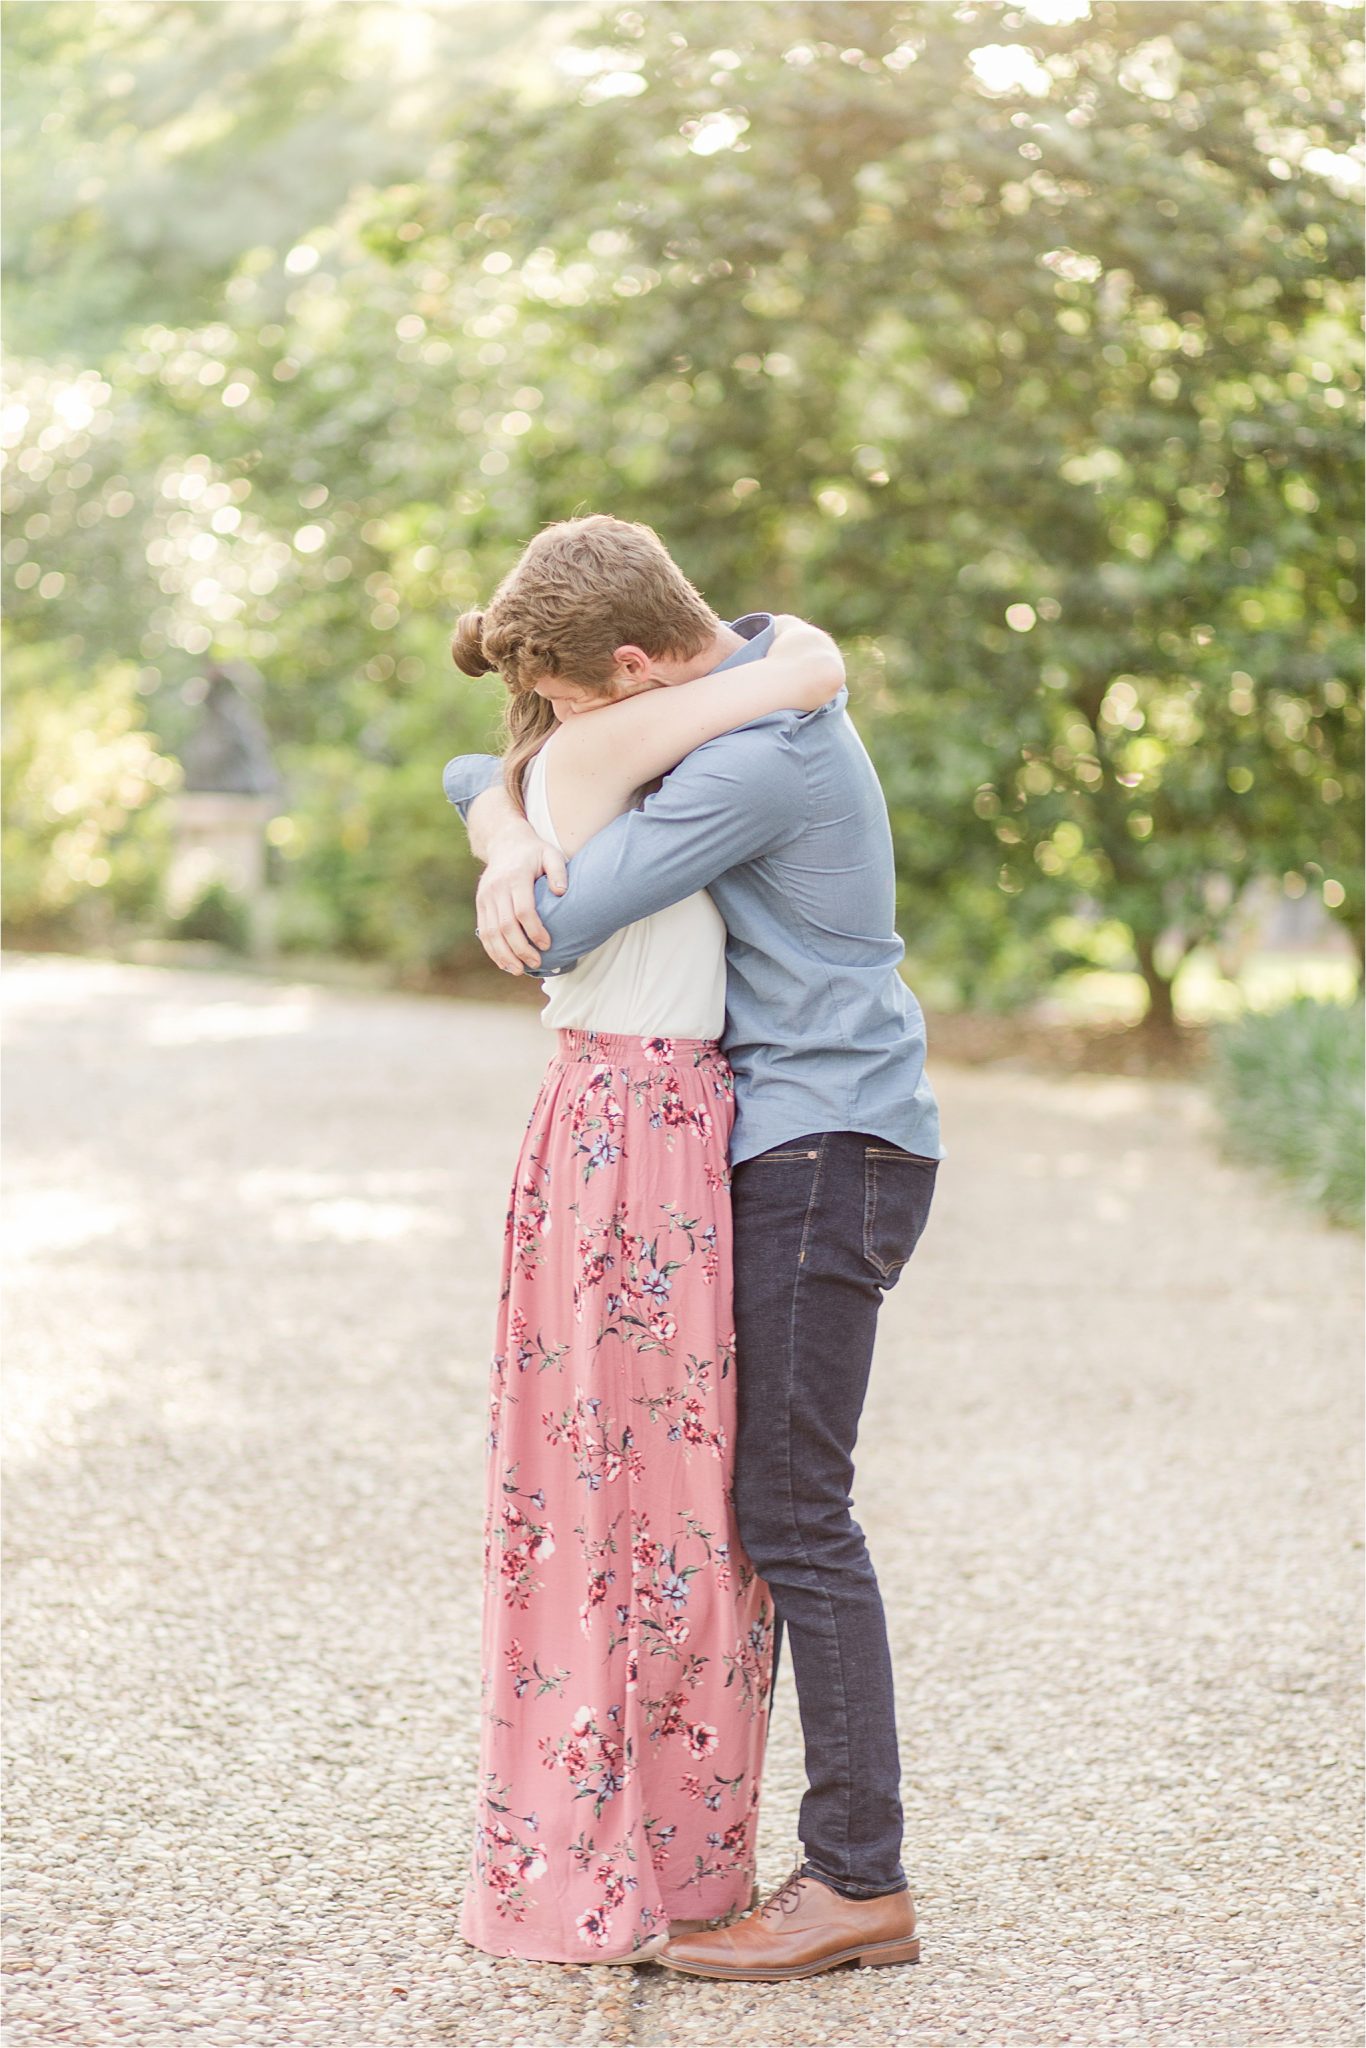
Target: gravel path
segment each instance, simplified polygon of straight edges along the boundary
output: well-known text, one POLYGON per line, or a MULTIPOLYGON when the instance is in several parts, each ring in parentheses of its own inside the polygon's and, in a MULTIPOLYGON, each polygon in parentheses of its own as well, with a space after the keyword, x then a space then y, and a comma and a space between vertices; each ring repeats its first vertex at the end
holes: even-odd
MULTIPOLYGON (((238 976, 20 956, 9 965, 10 1390, 8 1404, 9 2046, 542 2048, 856 2048, 1127 2043, 1166 2048, 1357 2042, 1358 1245, 1215 1158, 1198 1096, 1177 1086, 944 1068, 938 1075, 950 1151, 928 1237, 888 1308, 860 1463, 859 1501, 894 1622, 912 1882, 922 1911, 925 1963, 772 1987, 713 1986, 660 1972, 501 1964, 464 1948, 454 1930, 474 1771, 483 1405, 506 1183, 545 1051, 535 1016, 521 1010, 326 991, 238 976)), ((766 1790, 761 1879, 777 1884, 791 1866, 799 1780, 793 1695, 785 1659, 766 1790)))

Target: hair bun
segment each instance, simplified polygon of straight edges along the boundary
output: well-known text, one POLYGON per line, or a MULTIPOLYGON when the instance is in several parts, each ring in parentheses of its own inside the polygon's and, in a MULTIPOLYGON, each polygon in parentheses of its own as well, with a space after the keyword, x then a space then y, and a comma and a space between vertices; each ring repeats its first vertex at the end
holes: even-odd
POLYGON ((454 630, 451 645, 452 658, 456 666, 468 676, 477 677, 489 672, 495 666, 486 656, 483 645, 484 612, 472 609, 461 615, 454 630))

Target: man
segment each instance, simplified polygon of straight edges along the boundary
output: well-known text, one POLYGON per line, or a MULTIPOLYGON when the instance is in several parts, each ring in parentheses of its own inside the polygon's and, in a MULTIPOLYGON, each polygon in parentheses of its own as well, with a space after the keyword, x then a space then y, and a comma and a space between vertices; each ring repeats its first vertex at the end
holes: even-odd
MULTIPOLYGON (((697 748, 638 809, 618 818, 575 855, 567 872, 505 793, 496 759, 469 755, 448 763, 443 782, 486 869, 477 899, 481 943, 505 972, 561 973, 623 926, 707 887, 728 926, 726 1052, 735 1073, 736 1115, 732 1148, 738 1403, 734 1498, 740 1535, 789 1637, 809 1779, 798 1822, 804 1861, 777 1894, 734 1924, 674 1939, 658 1960, 695 1975, 764 1980, 811 1975, 868 1951, 868 1960, 916 1961, 915 1913, 900 1860, 902 1817, 891 1661, 878 1583, 850 1502, 855 1447, 881 1299, 909 1258, 928 1218, 940 1152, 937 1107, 924 1071, 924 1020, 897 970, 904 950, 895 930, 893 857, 885 801, 840 694, 820 713, 778 713, 697 748)), ((717 618, 712 643, 683 658, 643 650, 664 685, 761 657, 772 639, 772 615, 754 612, 725 625, 717 618)))

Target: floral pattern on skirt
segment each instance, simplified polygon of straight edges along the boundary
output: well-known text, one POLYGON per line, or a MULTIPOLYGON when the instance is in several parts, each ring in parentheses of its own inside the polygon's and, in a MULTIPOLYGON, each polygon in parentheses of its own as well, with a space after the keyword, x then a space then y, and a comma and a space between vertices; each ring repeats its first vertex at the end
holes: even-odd
POLYGON ((731 1073, 715 1042, 563 1030, 529 1122, 512 1185, 491 1390, 484 1548, 481 1758, 474 1845, 460 1928, 465 1940, 492 1954, 574 1963, 630 1955, 677 1918, 717 1917, 749 1901, 772 1670, 772 1600, 737 1540, 731 1485, 735 1406, 728 1147, 734 1105, 731 1073))

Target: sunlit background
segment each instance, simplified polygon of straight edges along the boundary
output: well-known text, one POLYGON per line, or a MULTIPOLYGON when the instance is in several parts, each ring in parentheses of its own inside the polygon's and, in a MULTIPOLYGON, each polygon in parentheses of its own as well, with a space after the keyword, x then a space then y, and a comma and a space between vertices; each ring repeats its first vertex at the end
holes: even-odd
MULTIPOLYGON (((1359 1242, 1362 1213, 1362 11, 1325 0, 1034 0, 1034 4, 311 0, 4 0, 3 841, 6 1049, 8 2012, 13 2048, 79 2043, 580 2040, 1278 2044, 1356 2039, 1357 1727, 1359 1242), (909 1876, 926 1917, 926 1969, 840 1972, 746 2000, 656 1971, 547 1970, 475 1956, 455 1935, 479 1738, 480 1479, 507 1181, 544 1050, 535 983, 497 975, 473 938, 473 868, 441 767, 496 737, 500 683, 456 674, 447 640, 545 522, 587 510, 651 522, 721 615, 792 609, 836 633, 894 828, 907 977, 925 1005, 948 1156, 926 1245, 886 1306, 859 1449, 858 1504, 886 1590, 904 1743, 909 1876)), ((785 1875, 803 1783, 797 1701, 784 1666, 765 1771, 762 1888, 785 1875)))
POLYGON ((1358 987, 1361 922, 1360 18, 1336 4, 834 4, 426 6, 24 2, 7 10, 6 932, 29 948, 231 947, 273 958, 367 961, 413 986, 482 987, 464 839, 439 790, 442 762, 495 732, 499 685, 457 678, 445 651, 453 615, 482 598, 545 520, 604 509, 653 523, 720 612, 792 608, 826 623, 847 649, 856 718, 884 776, 896 837, 909 976, 934 1015, 1174 1031, 1306 993, 1340 1003, 1358 987))

